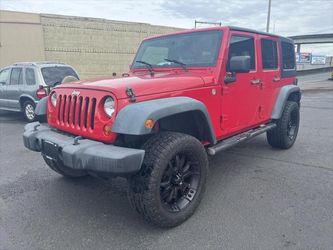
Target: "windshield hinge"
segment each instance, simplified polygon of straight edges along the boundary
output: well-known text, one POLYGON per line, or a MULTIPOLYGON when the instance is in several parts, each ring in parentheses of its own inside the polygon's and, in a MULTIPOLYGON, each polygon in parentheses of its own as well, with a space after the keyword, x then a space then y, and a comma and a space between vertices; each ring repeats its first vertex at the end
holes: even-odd
POLYGON ((133 88, 127 87, 126 92, 126 93, 129 98, 131 102, 136 102, 136 98, 134 93, 132 89, 133 88))

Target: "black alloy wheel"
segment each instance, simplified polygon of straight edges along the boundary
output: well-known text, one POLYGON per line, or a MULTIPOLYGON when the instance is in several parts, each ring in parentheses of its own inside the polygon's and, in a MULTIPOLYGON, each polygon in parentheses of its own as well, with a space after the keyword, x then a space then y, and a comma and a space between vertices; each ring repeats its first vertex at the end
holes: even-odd
POLYGON ((161 200, 168 210, 172 212, 178 212, 186 207, 193 199, 197 191, 200 181, 200 169, 198 166, 198 162, 191 162, 186 155, 182 154, 177 154, 173 159, 169 161, 166 169, 163 174, 160 185, 160 196, 161 200))

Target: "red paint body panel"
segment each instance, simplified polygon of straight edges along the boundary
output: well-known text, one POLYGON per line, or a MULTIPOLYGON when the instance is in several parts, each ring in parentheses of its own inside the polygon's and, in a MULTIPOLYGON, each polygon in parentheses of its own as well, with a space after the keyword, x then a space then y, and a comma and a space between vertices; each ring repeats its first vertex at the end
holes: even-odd
MULTIPOLYGON (((217 140, 220 140, 264 123, 268 122, 281 86, 293 83, 295 77, 281 79, 280 72, 280 66, 277 70, 263 71, 262 66, 260 39, 265 38, 277 41, 277 36, 269 36, 243 31, 230 31, 229 27, 219 27, 202 30, 213 30, 218 29, 223 31, 222 41, 215 67, 189 67, 185 72, 181 67, 167 68, 154 68, 155 73, 152 77, 146 68, 130 69, 129 77, 115 78, 103 78, 86 80, 63 84, 54 89, 58 95, 58 105, 54 108, 49 100, 48 105, 48 121, 51 126, 69 133, 108 143, 112 143, 116 138, 116 134, 105 135, 102 128, 106 125, 112 125, 118 112, 127 105, 131 104, 126 92, 127 87, 132 89, 136 97, 137 102, 169 97, 182 96, 190 97, 201 101, 207 108, 217 140), (255 39, 256 49, 256 69, 247 73, 237 74, 237 80, 229 84, 224 84, 224 78, 227 74, 226 70, 230 38, 232 34, 251 36, 255 39), (108 119, 103 110, 103 102, 108 95, 115 100, 116 110, 112 117, 108 119), (79 96, 76 100, 72 95, 74 90, 79 92, 83 100, 90 99, 90 104, 83 101, 81 106, 79 96), (60 101, 60 96, 67 96, 75 104, 69 105, 68 99, 60 101), (79 116, 80 110, 87 110, 86 117, 79 116), (250 82, 259 79, 262 83, 256 86, 250 82), (95 110, 91 105, 95 102, 95 110)), ((192 30, 178 33, 199 32, 203 31, 192 30)))

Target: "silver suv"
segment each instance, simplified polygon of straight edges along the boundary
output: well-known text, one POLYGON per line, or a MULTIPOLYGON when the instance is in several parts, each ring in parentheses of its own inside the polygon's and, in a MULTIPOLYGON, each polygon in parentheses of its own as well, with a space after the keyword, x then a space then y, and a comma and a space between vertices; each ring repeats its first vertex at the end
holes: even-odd
POLYGON ((18 111, 23 113, 27 121, 30 122, 36 120, 35 109, 36 105, 40 99, 48 95, 51 88, 63 82, 65 77, 70 76, 79 79, 77 72, 70 66, 65 64, 52 62, 26 62, 22 63, 16 63, 0 70, 0 110, 18 111))

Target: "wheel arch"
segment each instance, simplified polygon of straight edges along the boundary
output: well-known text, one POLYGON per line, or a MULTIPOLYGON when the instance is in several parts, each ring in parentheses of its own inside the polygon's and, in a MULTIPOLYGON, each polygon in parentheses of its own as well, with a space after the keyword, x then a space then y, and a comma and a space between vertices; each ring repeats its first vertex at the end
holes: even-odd
POLYGON ((210 118, 207 109, 203 103, 195 99, 187 97, 171 97, 131 104, 120 110, 112 127, 112 132, 130 135, 144 135, 151 134, 153 130, 145 126, 145 120, 152 119, 156 123, 157 121, 161 129, 169 131, 187 133, 194 136, 200 140, 207 140, 212 144, 216 144, 216 139, 210 118), (196 128, 202 131, 195 131, 196 128))
POLYGON ((23 106, 25 102, 29 100, 30 101, 34 103, 36 106, 37 104, 33 97, 32 96, 23 94, 23 95, 20 96, 19 101, 21 110, 23 110, 24 107, 23 106))
POLYGON ((299 87, 295 85, 286 85, 281 88, 275 103, 271 117, 273 119, 280 119, 284 108, 287 101, 294 101, 298 103, 300 105, 301 96, 301 92, 299 87))

